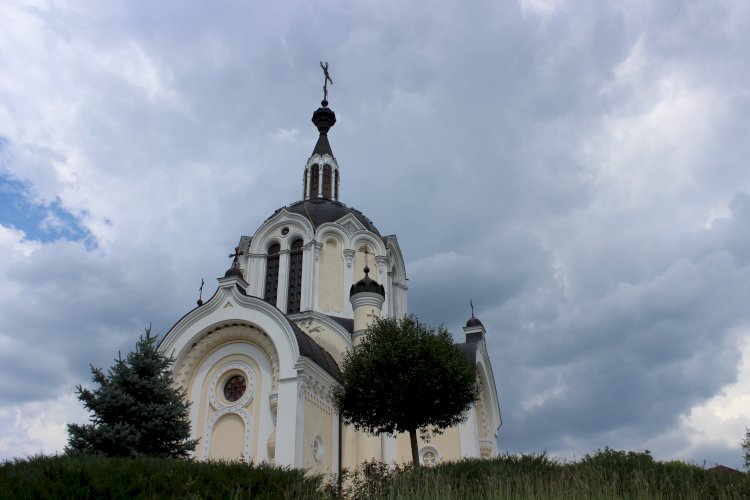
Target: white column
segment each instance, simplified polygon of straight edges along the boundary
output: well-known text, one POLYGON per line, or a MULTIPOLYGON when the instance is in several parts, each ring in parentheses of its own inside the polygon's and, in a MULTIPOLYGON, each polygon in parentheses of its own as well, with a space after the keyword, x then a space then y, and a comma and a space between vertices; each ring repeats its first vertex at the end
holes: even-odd
POLYGON ((288 285, 289 271, 290 251, 288 248, 280 251, 279 262, 278 288, 277 291, 277 301, 276 305, 282 312, 286 312, 287 305, 288 285))
POLYGON ((460 453, 463 458, 468 457, 479 457, 479 435, 476 414, 476 406, 474 406, 468 410, 469 414, 465 422, 459 424, 460 453))
POLYGON ((394 463, 396 462, 397 454, 397 444, 395 436, 390 436, 386 434, 380 434, 381 442, 381 461, 387 464, 394 463))
MULTIPOLYGON (((296 377, 294 378, 284 379, 279 381, 278 394, 276 446, 275 461, 275 466, 284 466, 297 467, 303 465, 296 463, 297 448, 301 446, 301 440, 298 442, 296 433, 291 430, 297 427, 297 415, 299 411, 297 384, 296 377)), ((304 410, 304 404, 301 409, 304 410)))
POLYGON ((345 312, 353 316, 353 308, 349 300, 349 295, 351 287, 353 284, 353 265, 355 258, 356 251, 352 248, 343 250, 345 266, 344 271, 344 288, 343 292, 345 307, 345 312))
POLYGON ((319 170, 319 174, 318 193, 318 197, 322 197, 323 185, 323 176, 324 170, 323 165, 320 165, 319 170))

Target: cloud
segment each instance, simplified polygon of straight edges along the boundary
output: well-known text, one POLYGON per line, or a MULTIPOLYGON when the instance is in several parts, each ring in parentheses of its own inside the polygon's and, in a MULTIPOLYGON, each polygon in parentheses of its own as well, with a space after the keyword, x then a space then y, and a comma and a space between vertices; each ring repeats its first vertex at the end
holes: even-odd
POLYGON ((128 351, 149 321, 162 333, 195 303, 200 280, 222 275, 239 234, 249 234, 278 207, 296 200, 301 192, 300 173, 317 137, 309 118, 322 96, 318 60, 330 61, 334 83, 329 100, 339 119, 329 138, 342 170, 341 200, 366 212, 383 234, 397 234, 407 260, 411 310, 431 324, 446 323, 460 340, 470 298, 486 328, 504 418, 499 447, 512 451, 548 450, 569 458, 601 447, 650 448, 658 457, 731 462, 740 439, 744 373, 750 252, 749 75, 745 64, 750 18, 746 2, 631 2, 621 5, 583 1, 465 2, 443 2, 438 9, 403 2, 196 6, 171 1, 142 7, 131 3, 9 2, 0 7, 6 29, 0 35, 0 176, 19 191, 2 202, 20 207, 0 222, 0 388, 3 454, 58 450, 64 441, 62 421, 78 419, 71 388, 89 379, 88 363, 106 368, 119 350, 128 351), (720 429, 719 438, 707 437, 710 425, 720 429))

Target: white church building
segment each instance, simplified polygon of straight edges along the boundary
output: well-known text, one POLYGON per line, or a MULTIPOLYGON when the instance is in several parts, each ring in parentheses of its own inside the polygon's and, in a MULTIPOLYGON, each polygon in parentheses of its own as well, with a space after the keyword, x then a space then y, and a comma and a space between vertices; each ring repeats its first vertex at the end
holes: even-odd
MULTIPOLYGON (((174 383, 184 388, 191 405, 190 416, 192 437, 199 439, 194 456, 199 459, 235 459, 304 468, 320 473, 334 473, 373 458, 387 462, 411 462, 411 448, 408 434, 372 436, 342 424, 329 396, 339 377, 343 355, 353 347, 374 316, 401 317, 408 312, 405 262, 396 235, 382 235, 366 215, 340 202, 340 168, 329 144, 328 133, 337 119, 325 99, 311 117, 320 137, 304 167, 302 199, 277 210, 250 236, 241 236, 232 267, 225 273, 212 297, 183 316, 162 339, 159 350, 174 357, 174 383), (361 287, 367 264, 370 278, 378 284, 361 287)), ((465 341, 458 346, 475 367, 481 395, 463 423, 425 441, 419 439, 419 458, 426 464, 466 457, 496 457, 498 432, 502 422, 495 382, 486 346, 484 325, 472 315, 464 327, 465 341)))

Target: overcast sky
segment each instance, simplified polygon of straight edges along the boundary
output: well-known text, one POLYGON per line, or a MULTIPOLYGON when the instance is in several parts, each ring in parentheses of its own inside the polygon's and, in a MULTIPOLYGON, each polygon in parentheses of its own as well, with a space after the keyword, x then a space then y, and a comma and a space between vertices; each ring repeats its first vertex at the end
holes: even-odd
POLYGON ((202 277, 210 297, 241 234, 251 234, 276 209, 302 197, 301 176, 318 134, 309 119, 321 100, 321 61, 328 61, 334 82, 328 98, 339 119, 329 136, 341 170, 341 201, 368 214, 382 234, 397 234, 407 263, 410 311, 430 324, 445 323, 461 340, 471 298, 485 327, 504 421, 499 440, 502 452, 548 452, 569 460, 605 447, 652 451, 657 458, 741 466, 740 442, 750 421, 750 163, 750 3, 745 0, 684 1, 508 0, 257 2, 108 1, 100 2, 5 0, 0 9, 0 458, 61 451, 66 442, 65 423, 86 420, 73 386, 90 381, 89 363, 107 368, 119 351, 128 352, 150 321, 161 335, 194 305, 202 277))

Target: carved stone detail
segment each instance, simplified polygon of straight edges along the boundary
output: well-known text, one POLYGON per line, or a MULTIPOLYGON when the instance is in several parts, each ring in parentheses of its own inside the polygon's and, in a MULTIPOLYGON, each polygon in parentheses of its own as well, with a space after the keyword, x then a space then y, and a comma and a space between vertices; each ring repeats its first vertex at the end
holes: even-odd
POLYGON ((344 249, 343 252, 346 262, 347 267, 351 268, 352 266, 353 260, 356 253, 355 250, 351 249, 344 249))
POLYGON ((216 347, 224 343, 235 340, 254 344, 266 353, 271 362, 272 370, 272 390, 277 390, 279 374, 279 359, 275 348, 269 337, 262 331, 249 325, 240 324, 224 326, 207 332, 194 343, 191 350, 175 371, 175 386, 187 388, 198 366, 205 356, 216 347))

